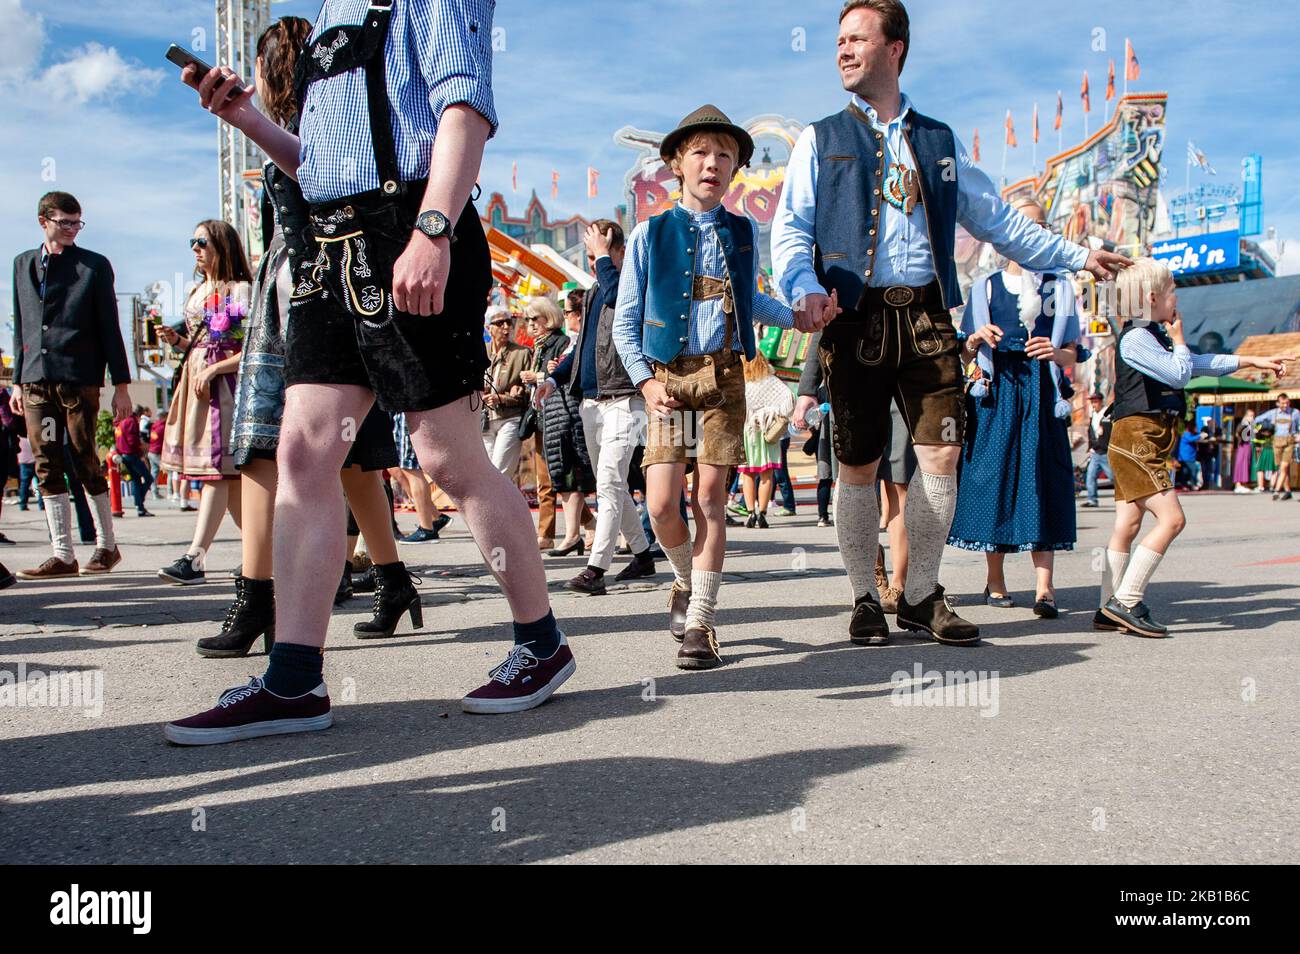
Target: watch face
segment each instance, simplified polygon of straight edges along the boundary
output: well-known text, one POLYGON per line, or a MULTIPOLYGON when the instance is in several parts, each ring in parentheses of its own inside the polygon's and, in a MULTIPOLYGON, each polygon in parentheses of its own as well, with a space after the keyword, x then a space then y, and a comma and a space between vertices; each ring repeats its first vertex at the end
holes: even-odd
POLYGON ((424 233, 433 237, 439 237, 447 232, 447 218, 437 211, 426 211, 417 218, 417 225, 424 233))

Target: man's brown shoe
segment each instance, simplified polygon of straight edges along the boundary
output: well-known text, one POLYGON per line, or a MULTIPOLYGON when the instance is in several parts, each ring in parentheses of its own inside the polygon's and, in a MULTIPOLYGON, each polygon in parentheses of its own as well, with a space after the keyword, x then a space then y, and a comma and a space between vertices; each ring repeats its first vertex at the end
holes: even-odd
POLYGON ((52 556, 37 568, 18 571, 16 575, 19 579, 39 581, 79 576, 79 567, 75 558, 68 563, 52 556))
POLYGON ((81 575, 87 575, 104 574, 110 572, 122 559, 119 548, 115 546, 112 550, 101 548, 95 549, 90 560, 81 571, 81 575))
POLYGON ((669 624, 670 633, 677 641, 682 642, 686 632, 686 619, 691 591, 683 588, 675 581, 670 590, 668 605, 670 615, 669 624))
POLYGON ((692 626, 686 630, 677 658, 677 667, 685 669, 708 669, 716 667, 722 663, 715 631, 710 627, 692 626))
POLYGON ((885 613, 896 614, 898 610, 898 603, 903 594, 902 590, 887 584, 884 588, 879 590, 880 594, 880 605, 885 613))

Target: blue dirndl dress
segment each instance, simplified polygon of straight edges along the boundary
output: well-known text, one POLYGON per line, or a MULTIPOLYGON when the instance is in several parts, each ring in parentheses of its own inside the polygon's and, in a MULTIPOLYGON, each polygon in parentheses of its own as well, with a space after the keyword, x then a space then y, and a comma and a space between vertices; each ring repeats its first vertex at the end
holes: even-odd
MULTIPOLYGON (((1049 362, 1030 358, 1021 350, 997 350, 992 353, 994 374, 986 395, 968 398, 965 442, 960 462, 958 498, 948 544, 962 549, 985 552, 1072 550, 1077 538, 1074 477, 1067 422, 1055 416, 1056 392, 1049 362)), ((1006 291, 999 272, 991 279, 990 319, 1003 330, 1007 340, 1022 341, 1029 336, 1020 320, 1017 298, 1006 291)), ((1042 318, 1036 332, 1043 335, 1042 318)))

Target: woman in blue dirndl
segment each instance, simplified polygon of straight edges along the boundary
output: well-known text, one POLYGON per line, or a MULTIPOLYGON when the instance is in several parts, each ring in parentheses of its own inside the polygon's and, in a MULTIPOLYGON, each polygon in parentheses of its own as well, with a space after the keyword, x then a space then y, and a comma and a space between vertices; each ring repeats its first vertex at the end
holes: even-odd
MULTIPOLYGON (((1005 554, 1030 551, 1036 571, 1035 614, 1048 619, 1058 616, 1052 579, 1054 551, 1072 549, 1077 537, 1074 500, 1074 478, 1068 431, 1071 389, 1062 370, 1088 355, 1077 344, 1080 334, 1073 286, 1068 276, 1026 271, 1013 264, 974 283, 963 321, 967 358, 974 354, 979 369, 967 400, 967 424, 956 511, 948 542, 952 546, 987 554, 987 585, 984 597, 989 606, 1013 606, 1004 577, 1005 554)), ((1021 208, 1032 218, 1046 218, 1035 205, 1021 208)))

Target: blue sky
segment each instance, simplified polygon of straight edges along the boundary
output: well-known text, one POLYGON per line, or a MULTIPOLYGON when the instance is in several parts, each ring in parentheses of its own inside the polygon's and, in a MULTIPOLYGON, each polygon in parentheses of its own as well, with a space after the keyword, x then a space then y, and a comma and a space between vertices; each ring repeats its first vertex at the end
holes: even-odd
MULTIPOLYGON (((1130 3, 917 2, 911 2, 912 44, 902 80, 917 109, 948 122, 969 147, 972 129, 979 126, 985 171, 999 176, 1003 117, 1012 108, 1020 147, 1010 151, 1006 173, 1012 181, 1030 173, 1030 111, 1036 99, 1040 113, 1039 164, 1056 148, 1051 124, 1058 88, 1065 98, 1065 146, 1083 136, 1078 87, 1085 68, 1092 84, 1091 130, 1101 122, 1107 60, 1113 56, 1122 82, 1124 37, 1132 39, 1143 69, 1133 91, 1160 90, 1169 94, 1166 154, 1172 192, 1183 188, 1185 140, 1194 139, 1220 173, 1215 182, 1238 182, 1240 156, 1254 150, 1264 155, 1265 224, 1300 242, 1300 125, 1293 99, 1296 83, 1294 10, 1287 5, 1223 2, 1155 7, 1130 3), (1106 52, 1093 51, 1097 30, 1105 31, 1106 52)), ((503 191, 519 211, 534 187, 553 213, 610 214, 634 155, 611 138, 623 124, 666 131, 694 107, 711 100, 740 122, 760 113, 776 113, 807 122, 837 110, 845 100, 833 62, 838 0, 794 4, 769 0, 673 0, 595 5, 567 0, 508 0, 497 5, 495 24, 505 32, 493 66, 501 131, 488 147, 481 179, 485 192, 503 191), (601 170, 601 196, 593 201, 584 196, 587 166, 601 170), (562 176, 559 201, 550 200, 551 169, 562 176), (511 163, 519 162, 519 195, 510 195, 511 163), (793 49, 795 30, 803 30, 806 50, 793 49)), ((34 202, 49 187, 74 192, 85 206, 84 244, 111 256, 122 292, 189 270, 187 240, 194 223, 217 212, 215 124, 161 56, 169 42, 188 43, 196 28, 214 32, 214 4, 205 0, 0 0, 0 142, 0 246, 8 256, 38 244, 34 202)), ((292 0, 274 5, 274 13, 315 17, 319 3, 292 0)), ((11 302, 10 271, 0 272, 0 293, 11 302)), ((0 344, 9 349, 8 323, 0 323, 0 344)))

